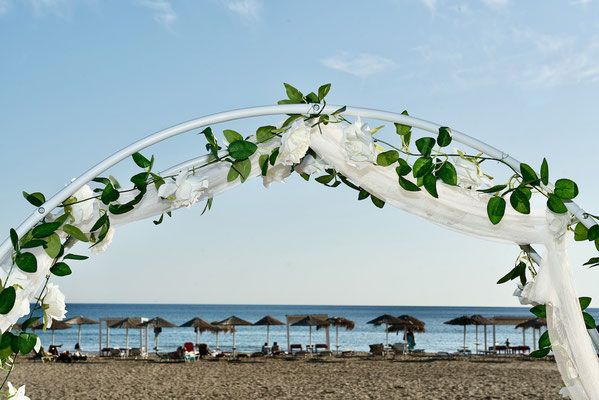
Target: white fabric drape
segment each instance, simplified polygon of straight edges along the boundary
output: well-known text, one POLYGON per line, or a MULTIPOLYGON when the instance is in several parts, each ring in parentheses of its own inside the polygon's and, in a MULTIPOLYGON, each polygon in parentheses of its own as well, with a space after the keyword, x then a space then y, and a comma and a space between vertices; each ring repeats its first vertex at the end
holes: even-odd
MULTIPOLYGON (((565 238, 556 239, 550 230, 545 215, 545 210, 532 210, 530 215, 520 214, 508 207, 505 216, 500 224, 492 226, 487 217, 486 207, 489 195, 440 183, 437 187, 439 198, 435 199, 426 192, 408 192, 399 187, 397 175, 393 167, 382 167, 370 164, 359 169, 347 162, 345 150, 342 145, 342 128, 337 124, 330 124, 312 134, 310 147, 323 159, 357 184, 389 204, 448 228, 462 233, 490 240, 520 244, 540 243, 546 245, 546 252, 535 281, 524 289, 524 296, 533 304, 547 304, 548 328, 559 370, 571 397, 577 399, 599 399, 599 362, 585 328, 577 298, 572 272, 568 263, 565 238)), ((194 171, 195 176, 207 181, 209 187, 195 183, 192 192, 194 201, 201 201, 220 194, 239 185, 241 181, 227 182, 230 163, 216 163, 194 171)), ((112 227, 151 217, 188 204, 160 198, 151 184, 144 198, 131 212, 121 215, 111 215, 112 227)), ((26 289, 27 296, 32 299, 49 270, 51 261, 40 248, 33 251, 38 258, 38 272, 30 275, 31 283, 26 289)), ((252 156, 252 170, 248 180, 261 175, 257 160, 260 154, 270 154, 270 150, 280 144, 280 140, 276 137, 252 156)), ((95 216, 79 224, 82 231, 87 231, 98 217, 98 209, 106 207, 95 200, 95 216)), ((123 193, 119 201, 125 202, 135 196, 135 192, 123 193)), ((10 260, 5 259, 1 264, 6 272, 10 267, 10 260)), ((282 165, 274 168, 287 168, 282 165)))

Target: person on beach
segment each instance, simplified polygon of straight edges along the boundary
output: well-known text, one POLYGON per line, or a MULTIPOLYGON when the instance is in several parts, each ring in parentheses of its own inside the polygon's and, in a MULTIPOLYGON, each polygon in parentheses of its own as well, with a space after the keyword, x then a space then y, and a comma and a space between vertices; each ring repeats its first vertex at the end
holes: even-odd
POLYGON ((508 337, 505 342, 506 347, 510 348, 508 347, 510 347, 510 342, 508 337))
POLYGON ((266 344, 265 342, 263 346, 262 345, 262 350, 261 350, 264 355, 267 355, 269 351, 268 346, 267 342, 266 344))
POLYGON ((410 328, 407 332, 406 336, 408 344, 408 350, 413 350, 416 344, 415 341, 415 337, 413 332, 410 328))
POLYGON ((273 355, 277 355, 281 354, 281 349, 277 342, 274 342, 271 350, 273 355))

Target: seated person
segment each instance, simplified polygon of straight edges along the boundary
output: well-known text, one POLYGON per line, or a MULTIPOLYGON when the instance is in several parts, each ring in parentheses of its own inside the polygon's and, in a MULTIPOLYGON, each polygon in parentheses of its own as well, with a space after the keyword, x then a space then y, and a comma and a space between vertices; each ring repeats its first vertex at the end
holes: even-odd
POLYGON ((267 355, 269 351, 268 345, 269 344, 265 343, 264 344, 262 347, 262 348, 261 352, 265 355, 267 355))
POLYGON ((277 355, 281 354, 281 349, 277 342, 274 342, 271 350, 273 355, 277 355))
POLYGON ((59 362, 71 363, 73 360, 69 352, 70 351, 64 351, 57 357, 56 361, 59 362))
POLYGON ((168 355, 173 357, 182 358, 185 356, 185 349, 183 346, 179 346, 176 351, 168 353, 168 355))
POLYGON ((50 345, 49 348, 49 353, 52 355, 58 356, 59 355, 58 348, 62 346, 62 344, 60 345, 50 345))
POLYGON ((72 356, 72 359, 75 361, 82 361, 87 360, 87 355, 82 354, 80 350, 80 347, 79 349, 77 345, 76 348, 76 349, 72 356))

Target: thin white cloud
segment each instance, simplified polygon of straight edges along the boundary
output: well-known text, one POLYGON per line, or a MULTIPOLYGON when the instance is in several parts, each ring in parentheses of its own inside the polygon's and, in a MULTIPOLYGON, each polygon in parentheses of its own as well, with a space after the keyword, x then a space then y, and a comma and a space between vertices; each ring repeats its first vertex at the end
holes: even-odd
POLYGON ((154 19, 159 23, 163 25, 169 29, 177 18, 177 15, 173 9, 171 4, 169 1, 161 0, 140 0, 137 2, 141 5, 154 11, 154 19))
POLYGON ((510 0, 482 0, 487 6, 495 8, 499 8, 507 6, 509 4, 510 0))
POLYGON ((418 0, 427 8, 428 8, 431 13, 435 13, 435 12, 437 8, 437 0, 418 0))
POLYGON ((512 31, 514 35, 514 39, 517 41, 528 42, 533 44, 540 53, 545 54, 549 54, 557 52, 565 48, 573 42, 573 38, 566 36, 562 36, 541 34, 528 29, 524 30, 514 28, 512 31))
POLYGON ((0 0, 0 16, 1 16, 7 13, 9 10, 11 6, 11 1, 9 0, 0 0))
POLYGON ((562 58, 552 63, 547 63, 539 67, 528 69, 527 74, 533 84, 541 86, 556 86, 569 83, 591 82, 595 82, 599 81, 599 43, 593 43, 581 51, 562 58))
POLYGON ((262 5, 258 0, 238 0, 236 1, 231 1, 227 3, 227 8, 231 11, 239 15, 244 18, 254 20, 259 19, 262 5))
POLYGON ((354 54, 346 52, 342 52, 342 53, 322 59, 321 63, 325 66, 332 69, 341 71, 360 77, 364 77, 383 72, 395 66, 395 64, 392 60, 376 55, 365 53, 354 54))

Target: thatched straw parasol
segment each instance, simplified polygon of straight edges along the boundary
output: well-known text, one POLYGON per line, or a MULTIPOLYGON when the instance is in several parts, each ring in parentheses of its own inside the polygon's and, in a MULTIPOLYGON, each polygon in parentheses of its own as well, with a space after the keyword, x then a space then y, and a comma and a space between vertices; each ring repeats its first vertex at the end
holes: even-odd
POLYGON ((520 323, 515 326, 515 329, 522 328, 523 330, 523 346, 526 346, 525 339, 525 331, 530 328, 532 329, 533 339, 533 350, 537 349, 536 348, 536 329, 539 329, 539 335, 541 329, 547 325, 547 322, 545 318, 533 318, 526 321, 520 323))
POLYGON ((464 339, 463 350, 467 350, 466 341, 466 326, 469 325, 477 325, 480 320, 476 319, 474 319, 470 316, 465 315, 460 317, 444 322, 444 324, 452 325, 456 325, 463 326, 464 328, 464 339))
POLYGON ((78 325, 78 339, 77 344, 79 344, 80 346, 81 340, 81 325, 84 325, 99 324, 99 322, 82 316, 75 316, 77 317, 70 318, 64 321, 66 323, 72 325, 78 325))
POLYGON ((253 325, 258 326, 267 326, 266 346, 267 345, 268 347, 269 339, 269 329, 271 325, 284 325, 286 324, 274 318, 269 315, 267 315, 258 321, 253 324, 253 325))
POLYGON ((211 323, 216 329, 211 332, 215 333, 216 341, 215 346, 215 350, 219 350, 218 341, 218 336, 220 332, 223 332, 223 334, 227 333, 231 333, 235 332, 235 327, 233 326, 220 326, 218 325, 219 321, 212 321, 211 323))
MULTIPOLYGON (((335 326, 336 332, 336 352, 338 353, 339 348, 338 335, 339 327, 345 328, 347 332, 348 331, 353 330, 355 326, 355 322, 343 317, 337 316, 327 318, 327 321, 333 326, 335 326)), ((319 329, 319 327, 316 328, 319 329)))
POLYGON ((207 331, 212 332, 218 332, 219 328, 216 326, 201 319, 201 318, 196 317, 179 326, 182 327, 193 327, 196 334, 196 345, 199 344, 199 334, 207 331))
MULTIPOLYGON (((51 344, 54 345, 55 331, 56 330, 63 330, 72 328, 70 325, 62 321, 58 321, 53 319, 49 328, 45 329, 50 329, 52 332, 52 340, 51 344)), ((40 329, 44 328, 44 324, 42 320, 39 320, 34 323, 31 327, 33 330, 40 329)))
POLYGON ((392 332, 404 331, 404 342, 407 343, 407 337, 408 331, 423 333, 425 332, 425 323, 422 321, 412 316, 403 314, 396 318, 400 319, 402 322, 403 320, 402 324, 393 324, 389 326, 388 331, 392 333, 392 332))
MULTIPOLYGON (((126 318, 113 324, 108 327, 113 328, 117 328, 121 329, 124 328, 126 329, 126 351, 128 355, 129 349, 129 336, 128 332, 129 328, 134 328, 141 329, 141 325, 137 323, 137 322, 130 318, 126 318)), ((140 350, 143 346, 141 333, 140 336, 140 350)))
POLYGON ((293 326, 309 326, 309 347, 312 348, 312 327, 314 326, 318 328, 325 327, 329 326, 330 324, 327 319, 315 317, 315 316, 310 315, 290 325, 293 326))
MULTIPOLYGON (((232 316, 228 318, 217 323, 217 325, 221 326, 225 326, 234 328, 236 326, 249 326, 254 325, 250 322, 242 319, 235 316, 232 316)), ((232 348, 233 352, 233 357, 235 357, 236 350, 235 339, 235 329, 231 329, 233 330, 229 330, 233 333, 233 344, 232 348)))
POLYGON ((375 326, 379 326, 385 323, 386 341, 386 346, 388 346, 388 341, 389 325, 402 325, 406 323, 406 322, 400 319, 389 314, 384 314, 372 320, 367 322, 367 324, 372 324, 375 326))
POLYGON ((158 317, 156 317, 143 323, 139 324, 139 328, 140 327, 150 326, 154 328, 155 339, 156 343, 156 347, 155 348, 157 354, 159 350, 159 343, 158 338, 163 328, 178 327, 178 326, 168 321, 158 317))

